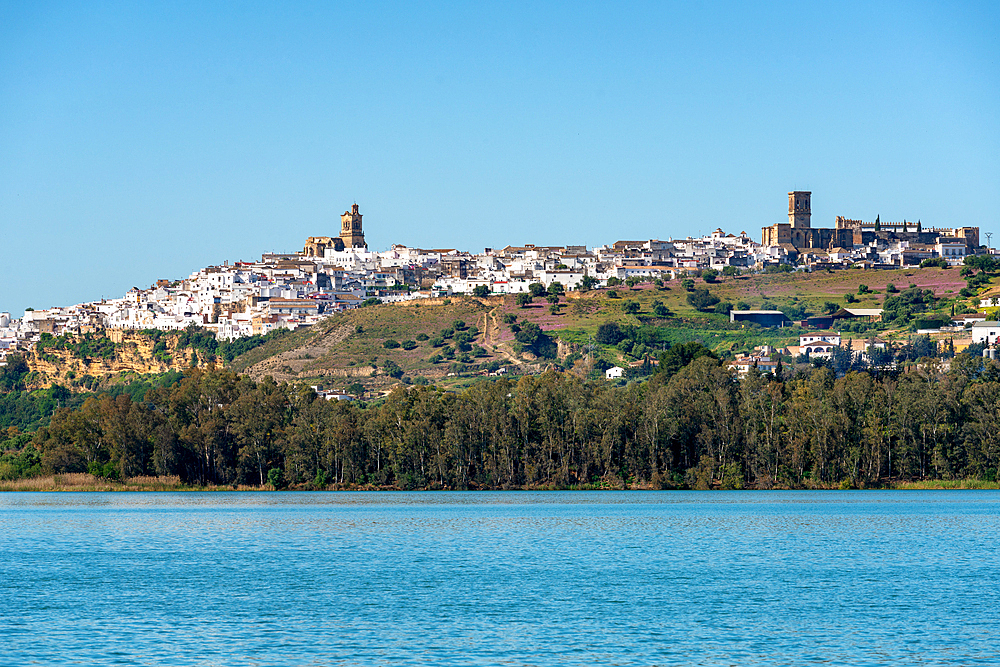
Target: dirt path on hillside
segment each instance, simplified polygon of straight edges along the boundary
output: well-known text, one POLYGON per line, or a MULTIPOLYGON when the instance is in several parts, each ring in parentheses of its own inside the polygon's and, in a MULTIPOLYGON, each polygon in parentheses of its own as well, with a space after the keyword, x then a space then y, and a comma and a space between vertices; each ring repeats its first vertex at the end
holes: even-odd
POLYGON ((484 341, 491 345, 494 349, 496 353, 514 365, 521 366, 525 365, 524 362, 517 358, 510 352, 508 344, 500 342, 501 327, 497 317, 497 311, 501 306, 497 306, 484 315, 484 341))
POLYGON ((351 325, 343 325, 319 335, 304 345, 279 354, 264 360, 247 369, 246 373, 257 381, 269 375, 278 381, 295 379, 305 367, 328 352, 331 348, 347 339, 353 331, 351 325))

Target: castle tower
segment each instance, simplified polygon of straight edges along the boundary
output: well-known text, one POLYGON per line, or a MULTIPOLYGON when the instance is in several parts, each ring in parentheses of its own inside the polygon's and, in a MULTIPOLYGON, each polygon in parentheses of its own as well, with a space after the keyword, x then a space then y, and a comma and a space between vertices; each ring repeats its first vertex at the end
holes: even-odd
POLYGON ((345 248, 367 248, 362 228, 362 214, 360 214, 358 204, 354 203, 352 207, 351 211, 346 211, 342 216, 342 226, 340 236, 345 248))
POLYGON ((789 199, 789 207, 788 211, 789 223, 793 228, 798 228, 807 229, 811 228, 811 208, 810 203, 811 195, 811 191, 794 191, 788 193, 789 199))

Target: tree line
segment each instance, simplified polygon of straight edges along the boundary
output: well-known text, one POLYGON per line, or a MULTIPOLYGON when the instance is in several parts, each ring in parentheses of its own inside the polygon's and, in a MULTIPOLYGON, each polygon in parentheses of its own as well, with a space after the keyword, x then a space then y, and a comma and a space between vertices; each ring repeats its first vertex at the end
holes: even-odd
MULTIPOLYGON (((253 380, 226 370, 192 368, 171 386, 151 387, 143 395, 91 396, 79 407, 57 409, 49 425, 38 429, 23 451, 6 454, 37 462, 32 475, 84 471, 110 478, 175 474, 189 484, 292 486, 298 488, 363 487, 480 489, 613 487, 676 488, 802 488, 835 486, 876 487, 891 479, 963 478, 995 479, 1000 459, 1000 364, 960 353, 946 373, 936 364, 914 364, 896 373, 849 372, 839 378, 830 368, 808 368, 782 380, 754 373, 739 381, 712 355, 689 350, 645 381, 619 387, 557 371, 516 379, 484 379, 458 394, 427 386, 397 388, 380 403, 323 401, 308 387, 253 380)), ((18 469, 10 463, 0 474, 13 475, 18 469)))

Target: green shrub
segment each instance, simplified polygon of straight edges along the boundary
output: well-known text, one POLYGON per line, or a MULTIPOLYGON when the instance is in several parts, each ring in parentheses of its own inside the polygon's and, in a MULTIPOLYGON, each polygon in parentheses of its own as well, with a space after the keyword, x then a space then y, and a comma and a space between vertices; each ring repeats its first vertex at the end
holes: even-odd
POLYGON ((715 314, 725 315, 729 315, 730 311, 733 310, 733 303, 727 301, 718 303, 714 309, 715 314))
POLYGON ((704 312, 713 310, 716 304, 720 302, 719 298, 713 295, 705 288, 699 288, 690 292, 687 296, 688 303, 698 310, 704 312))
POLYGON ((607 345, 616 345, 626 337, 620 326, 615 322, 607 322, 600 325, 597 330, 595 337, 595 341, 600 344, 607 345))
POLYGON ((284 474, 281 468, 272 468, 268 470, 267 477, 267 483, 275 489, 284 489, 287 485, 285 481, 284 474))

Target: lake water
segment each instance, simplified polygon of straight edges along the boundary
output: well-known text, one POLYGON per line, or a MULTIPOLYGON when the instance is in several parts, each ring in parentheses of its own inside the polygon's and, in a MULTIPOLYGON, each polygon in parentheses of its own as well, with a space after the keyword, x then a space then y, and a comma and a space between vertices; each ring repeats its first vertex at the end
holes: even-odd
POLYGON ((231 665, 1000 665, 1000 492, 720 492, 0 494, 0 664, 231 665))

